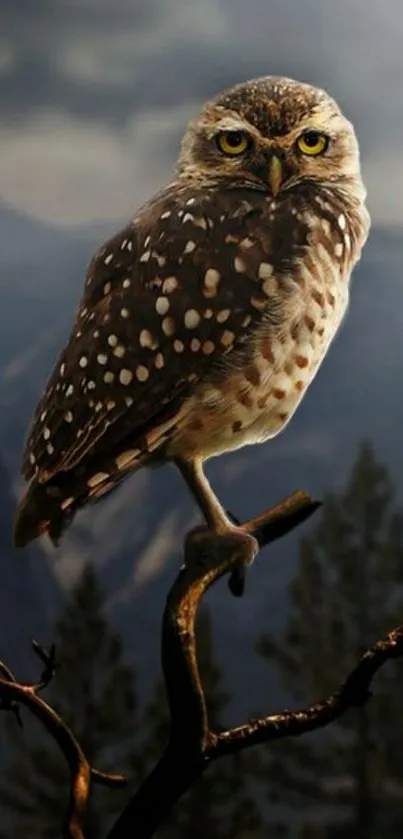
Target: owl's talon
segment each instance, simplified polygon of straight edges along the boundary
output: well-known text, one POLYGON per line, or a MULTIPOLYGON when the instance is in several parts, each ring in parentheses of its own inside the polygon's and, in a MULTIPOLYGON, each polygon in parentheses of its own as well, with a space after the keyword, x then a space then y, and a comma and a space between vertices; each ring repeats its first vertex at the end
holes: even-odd
POLYGON ((259 546, 256 540, 251 535, 246 533, 240 527, 239 532, 242 533, 245 541, 245 550, 244 555, 235 565, 229 577, 228 586, 234 597, 242 597, 245 591, 247 573, 253 562, 259 550, 259 546))
POLYGON ((228 583, 228 587, 230 591, 234 597, 242 597, 245 591, 246 577, 247 570, 246 566, 243 564, 235 568, 234 568, 229 577, 228 583))

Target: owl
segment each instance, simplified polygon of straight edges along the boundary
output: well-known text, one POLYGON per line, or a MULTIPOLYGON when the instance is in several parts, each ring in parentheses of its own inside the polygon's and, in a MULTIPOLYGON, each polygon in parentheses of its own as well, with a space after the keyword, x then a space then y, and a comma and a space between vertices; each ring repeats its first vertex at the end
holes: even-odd
POLYGON ((187 127, 173 180, 140 209, 126 227, 102 246, 89 264, 85 285, 68 343, 60 354, 35 413, 24 451, 22 471, 28 485, 17 511, 14 542, 21 547, 45 532, 56 545, 78 510, 110 493, 125 477, 143 467, 172 463, 180 470, 209 528, 220 534, 235 526, 216 496, 202 469, 207 459, 241 447, 269 440, 285 428, 313 379, 347 311, 350 277, 370 230, 355 130, 325 91, 287 78, 264 77, 236 85, 215 97, 187 127))

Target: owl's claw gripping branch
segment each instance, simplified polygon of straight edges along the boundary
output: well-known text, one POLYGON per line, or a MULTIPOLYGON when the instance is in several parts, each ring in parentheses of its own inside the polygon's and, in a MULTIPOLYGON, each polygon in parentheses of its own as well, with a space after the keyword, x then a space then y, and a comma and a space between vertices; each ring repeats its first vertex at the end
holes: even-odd
MULTIPOLYGON (((240 530, 253 537, 256 541, 259 549, 280 538, 313 514, 320 505, 320 501, 311 500, 304 491, 299 491, 288 497, 284 501, 240 526, 240 530)), ((244 561, 234 566, 229 577, 229 587, 234 596, 241 596, 244 591, 246 572, 254 558, 254 555, 248 563, 244 561)))
POLYGON ((90 792, 91 783, 95 783, 110 787, 122 787, 126 782, 124 776, 101 772, 91 767, 73 733, 55 710, 39 696, 39 692, 49 684, 55 673, 55 650, 53 645, 49 653, 37 641, 32 641, 33 649, 45 666, 38 682, 34 684, 22 684, 17 682, 13 673, 4 663, 0 661, 0 710, 12 710, 20 723, 19 708, 23 704, 40 721, 57 743, 69 767, 70 773, 70 797, 62 835, 64 839, 84 839, 83 824, 86 806, 90 792))
POLYGON ((233 516, 224 510, 203 471, 203 463, 201 458, 187 459, 177 458, 175 462, 205 518, 210 535, 227 536, 235 535, 238 544, 244 544, 244 552, 230 572, 229 587, 234 596, 240 596, 244 593, 246 572, 261 547, 278 538, 313 513, 320 503, 312 501, 304 492, 296 493, 269 511, 243 525, 234 520, 233 516))

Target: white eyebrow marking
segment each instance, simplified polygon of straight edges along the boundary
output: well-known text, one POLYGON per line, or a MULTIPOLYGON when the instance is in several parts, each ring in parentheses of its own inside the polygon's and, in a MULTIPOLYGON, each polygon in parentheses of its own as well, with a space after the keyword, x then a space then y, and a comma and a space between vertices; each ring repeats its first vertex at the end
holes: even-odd
POLYGON ((233 130, 246 131, 250 132, 249 126, 242 121, 234 117, 223 117, 216 125, 210 135, 212 137, 214 137, 217 131, 228 130, 233 130))

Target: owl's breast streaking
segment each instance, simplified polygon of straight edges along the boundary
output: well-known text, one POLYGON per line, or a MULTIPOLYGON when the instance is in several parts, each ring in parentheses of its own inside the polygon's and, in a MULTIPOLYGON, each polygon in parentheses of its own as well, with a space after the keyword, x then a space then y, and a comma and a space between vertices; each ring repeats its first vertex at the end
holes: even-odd
MULTIPOLYGON (((263 319, 258 328, 251 332, 243 351, 222 366, 219 374, 200 384, 194 394, 183 406, 169 451, 173 456, 180 451, 190 455, 202 448, 203 457, 207 458, 249 444, 262 442, 276 435, 286 426, 314 377, 342 321, 348 305, 350 273, 360 254, 360 235, 336 201, 332 206, 326 197, 317 196, 311 207, 307 208, 304 200, 294 203, 290 201, 278 209, 277 229, 282 236, 290 223, 294 230, 294 240, 290 239, 288 252, 286 240, 280 240, 278 249, 273 241, 273 264, 265 263, 257 272, 257 278, 272 301, 277 300, 279 317, 263 319)), ((272 234, 276 227, 276 202, 269 202, 272 234)))

